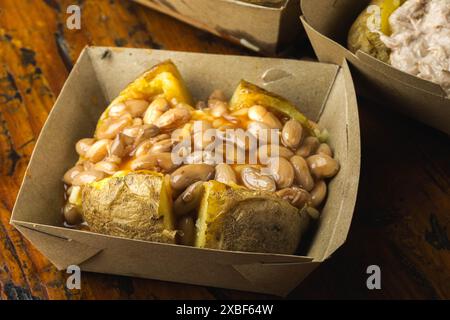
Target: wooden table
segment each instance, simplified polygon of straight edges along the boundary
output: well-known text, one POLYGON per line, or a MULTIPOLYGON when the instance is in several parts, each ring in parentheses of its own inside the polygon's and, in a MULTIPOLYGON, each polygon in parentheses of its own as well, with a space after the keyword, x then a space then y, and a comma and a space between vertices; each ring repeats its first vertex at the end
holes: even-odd
MULTIPOLYGON (((82 290, 69 291, 65 287, 66 273, 60 272, 8 223, 19 187, 36 140, 51 108, 67 77, 72 65, 85 45, 145 47, 213 53, 240 54, 248 55, 252 53, 161 14, 124 0, 95 0, 78 1, 82 6, 82 30, 68 30, 65 26, 66 8, 75 1, 39 0, 0 0, 0 299, 7 299, 209 299, 274 298, 266 296, 228 290, 100 274, 82 274, 82 290)), ((420 298, 450 298, 450 146, 448 136, 389 111, 389 106, 380 106, 360 98, 360 110, 362 141, 362 167, 358 201, 348 242, 312 274, 291 294, 288 298, 420 298), (373 264, 379 265, 382 273, 382 290, 369 291, 366 286, 366 267, 373 264)))

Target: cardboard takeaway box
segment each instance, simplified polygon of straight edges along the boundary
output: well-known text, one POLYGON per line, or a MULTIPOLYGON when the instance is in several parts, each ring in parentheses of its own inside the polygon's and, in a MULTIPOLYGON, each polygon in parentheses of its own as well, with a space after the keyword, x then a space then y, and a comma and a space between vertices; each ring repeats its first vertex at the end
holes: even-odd
POLYGON ((58 98, 39 137, 13 211, 11 223, 45 255, 61 271, 71 265, 79 265, 82 271, 87 271, 131 276, 265 293, 284 296, 297 286, 307 275, 344 243, 351 223, 358 187, 360 163, 360 134, 356 98, 348 66, 344 63, 341 68, 335 65, 291 60, 202 54, 141 49, 124 49, 101 47, 86 47, 81 54, 58 98), (330 134, 330 142, 341 165, 341 171, 330 184, 328 198, 306 256, 230 252, 126 239, 66 228, 62 225, 63 185, 61 179, 64 173, 78 159, 73 147, 80 138, 92 136, 100 114, 113 98, 129 83, 152 66, 167 59, 172 59, 179 69, 195 98, 204 99, 214 88, 224 88, 227 94, 231 95, 241 78, 248 80, 284 96, 297 104, 312 119, 320 119, 320 124, 327 128, 330 134), (222 72, 210 72, 217 69, 222 72))
POLYGON ((443 89, 438 85, 401 71, 361 51, 355 55, 346 48, 348 31, 358 16, 369 4, 371 0, 301 0, 301 9, 303 13, 302 21, 309 38, 320 61, 324 62, 337 63, 346 58, 355 69, 355 82, 363 94, 387 104, 391 107, 407 115, 444 132, 450 135, 450 100, 443 89))
POLYGON ((299 0, 279 0, 277 6, 270 7, 253 4, 237 0, 140 0, 133 0, 139 3, 174 17, 196 27, 207 31, 258 52, 273 53, 293 42, 301 33, 302 29, 298 22, 300 11, 299 0))

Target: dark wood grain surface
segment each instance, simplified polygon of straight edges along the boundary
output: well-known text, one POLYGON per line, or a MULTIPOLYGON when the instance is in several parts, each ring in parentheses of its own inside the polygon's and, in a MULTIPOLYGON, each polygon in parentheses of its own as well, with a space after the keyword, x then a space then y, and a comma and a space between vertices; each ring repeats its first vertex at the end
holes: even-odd
MULTIPOLYGON (((229 290, 91 273, 82 274, 82 290, 69 290, 65 288, 66 274, 59 271, 9 224, 9 219, 22 178, 37 138, 50 110, 63 85, 74 62, 85 45, 145 47, 201 52, 250 55, 252 53, 161 14, 125 0, 58 1, 54 0, 0 0, 0 299, 222 299, 274 298, 267 296, 229 290), (82 30, 69 30, 65 27, 66 7, 75 2, 82 6, 82 30)), ((347 243, 303 282, 288 298, 307 298, 450 299, 450 145, 448 136, 390 111, 390 106, 359 99, 360 109, 362 144, 362 163, 361 180, 356 210, 347 243), (369 291, 366 286, 366 267, 374 264, 380 266, 382 274, 382 290, 369 291)), ((303 45, 299 45, 296 56, 302 56, 303 45)))

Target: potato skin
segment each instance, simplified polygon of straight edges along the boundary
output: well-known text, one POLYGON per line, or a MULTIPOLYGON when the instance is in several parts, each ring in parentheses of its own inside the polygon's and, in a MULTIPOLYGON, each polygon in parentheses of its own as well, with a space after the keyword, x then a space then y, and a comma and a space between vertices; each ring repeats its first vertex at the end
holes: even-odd
POLYGON ((235 186, 230 186, 214 181, 205 182, 206 191, 201 206, 197 223, 197 236, 196 247, 226 250, 266 253, 293 254, 298 247, 302 234, 309 224, 309 216, 291 205, 286 201, 277 197, 270 193, 258 192, 235 186))
POLYGON ((130 173, 122 176, 108 178, 99 182, 86 185, 82 191, 82 208, 83 216, 92 231, 104 234, 135 239, 167 243, 175 243, 176 232, 165 220, 165 215, 172 212, 160 213, 160 200, 163 189, 164 177, 156 173, 147 174, 137 173, 130 173))
POLYGON ((388 35, 390 34, 389 17, 405 0, 372 0, 367 8, 361 13, 352 26, 349 32, 348 39, 348 49, 354 53, 360 50, 388 64, 390 60, 390 51, 380 39, 380 34, 376 32, 372 32, 369 28, 369 21, 375 21, 375 10, 369 10, 370 6, 378 6, 380 9, 380 14, 381 24, 378 31, 388 35))

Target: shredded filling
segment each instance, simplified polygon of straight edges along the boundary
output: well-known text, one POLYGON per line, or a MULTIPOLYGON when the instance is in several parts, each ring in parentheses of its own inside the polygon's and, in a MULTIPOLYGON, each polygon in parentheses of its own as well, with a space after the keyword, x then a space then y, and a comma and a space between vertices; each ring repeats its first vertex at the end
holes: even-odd
POLYGON ((445 92, 450 96, 450 0, 408 0, 398 9, 392 14, 389 20, 392 31, 390 36, 381 35, 381 39, 386 46, 392 51, 390 57, 390 62, 392 66, 403 71, 441 85, 445 92))

